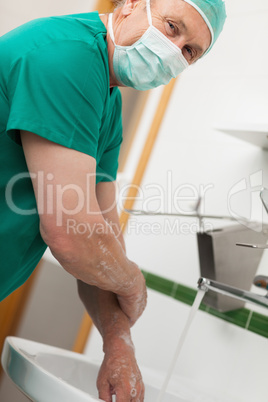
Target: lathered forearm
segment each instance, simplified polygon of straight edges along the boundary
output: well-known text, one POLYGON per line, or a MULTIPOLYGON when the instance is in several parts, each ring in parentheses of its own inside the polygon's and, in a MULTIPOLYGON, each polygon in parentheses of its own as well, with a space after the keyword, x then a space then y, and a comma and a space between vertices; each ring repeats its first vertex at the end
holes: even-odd
MULTIPOLYGON (((77 278, 88 284, 94 285, 104 290, 108 290, 123 296, 128 294, 129 290, 136 286, 137 278, 141 278, 137 265, 128 259, 120 243, 116 238, 110 226, 103 220, 95 221, 91 225, 98 228, 99 231, 93 228, 91 232, 79 234, 78 232, 68 231, 63 228, 54 236, 49 235, 44 239, 51 249, 53 255, 67 271, 77 278)), ((78 222, 77 227, 80 227, 78 222)))
POLYGON ((99 372, 97 381, 97 385, 99 392, 99 399, 107 401, 111 401, 114 393, 119 401, 143 401, 144 393, 144 387, 141 374, 135 358, 135 352, 130 333, 130 324, 128 319, 119 306, 116 296, 110 292, 105 291, 78 281, 79 295, 92 319, 102 336, 103 342, 104 359, 99 372))
MULTIPOLYGON (((64 269, 83 282, 97 287, 103 290, 109 291, 117 295, 120 306, 133 324, 142 313, 146 304, 146 290, 144 278, 137 265, 128 259, 121 244, 115 236, 111 228, 105 220, 94 221, 94 227, 103 228, 100 232, 95 230, 89 234, 80 234, 71 232, 67 235, 63 228, 54 239, 48 235, 47 242, 50 247, 52 252, 64 269)), ((45 233, 43 235, 45 242, 46 240, 45 233)))
POLYGON ((130 325, 128 317, 123 312, 118 302, 117 297, 114 293, 102 290, 94 286, 88 285, 78 279, 78 289, 79 295, 87 311, 103 339, 103 344, 104 352, 117 342, 117 340, 122 340, 130 343, 130 325))

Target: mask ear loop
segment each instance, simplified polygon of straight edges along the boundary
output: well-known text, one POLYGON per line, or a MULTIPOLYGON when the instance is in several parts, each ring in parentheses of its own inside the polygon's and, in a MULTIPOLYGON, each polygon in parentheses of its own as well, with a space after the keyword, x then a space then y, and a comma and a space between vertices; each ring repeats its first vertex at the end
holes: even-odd
POLYGON ((152 26, 152 17, 151 13, 150 0, 146 0, 146 5, 147 15, 148 21, 150 26, 152 26))
POLYGON ((115 41, 113 29, 113 20, 112 22, 113 17, 113 13, 110 13, 108 19, 108 23, 109 33, 112 41, 115 46, 115 41))
MULTIPOLYGON (((108 19, 108 27, 110 36, 113 43, 115 46, 115 41, 113 27, 113 13, 110 13, 108 19)), ((146 3, 147 17, 149 25, 152 26, 152 18, 150 4, 150 0, 146 0, 146 3)))

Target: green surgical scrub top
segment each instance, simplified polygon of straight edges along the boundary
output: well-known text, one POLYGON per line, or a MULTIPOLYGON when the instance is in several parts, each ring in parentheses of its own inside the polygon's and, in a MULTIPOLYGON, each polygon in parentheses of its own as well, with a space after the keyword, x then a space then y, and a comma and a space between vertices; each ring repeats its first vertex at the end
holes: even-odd
POLYGON ((46 248, 39 231, 39 221, 33 189, 20 140, 20 130, 30 131, 53 142, 89 155, 96 159, 96 183, 100 181, 112 181, 116 179, 119 149, 122 141, 121 96, 118 88, 110 89, 107 44, 106 39, 107 31, 97 12, 45 18, 34 20, 15 29, 0 38, 0 218, 0 301, 23 283, 29 277, 41 258, 46 248))

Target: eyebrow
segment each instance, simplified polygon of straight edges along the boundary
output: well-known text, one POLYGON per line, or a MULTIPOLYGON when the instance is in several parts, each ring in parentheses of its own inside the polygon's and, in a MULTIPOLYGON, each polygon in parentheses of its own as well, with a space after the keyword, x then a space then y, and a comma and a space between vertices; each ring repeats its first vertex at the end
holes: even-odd
POLYGON ((198 45, 196 44, 191 45, 194 47, 195 47, 200 54, 201 55, 202 55, 207 51, 205 50, 198 45))
MULTIPOLYGON (((204 54, 206 50, 205 50, 200 46, 196 44, 192 44, 192 45, 200 54, 200 55, 204 54)), ((188 29, 184 22, 182 20, 178 20, 180 21, 177 21, 178 25, 180 25, 186 33, 188 29)))
POLYGON ((181 20, 180 21, 179 19, 178 24, 181 25, 184 30, 187 31, 188 29, 184 22, 181 20))

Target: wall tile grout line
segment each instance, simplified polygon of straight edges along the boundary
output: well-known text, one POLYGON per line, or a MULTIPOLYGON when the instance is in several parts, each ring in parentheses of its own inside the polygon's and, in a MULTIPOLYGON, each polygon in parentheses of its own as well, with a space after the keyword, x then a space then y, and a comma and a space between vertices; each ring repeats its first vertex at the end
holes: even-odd
POLYGON ((175 298, 175 297, 177 290, 179 284, 175 282, 173 282, 173 285, 172 290, 170 296, 170 297, 175 298))
POLYGON ((247 322, 245 328, 247 331, 249 328, 249 327, 253 313, 253 312, 251 309, 250 311, 247 322))

